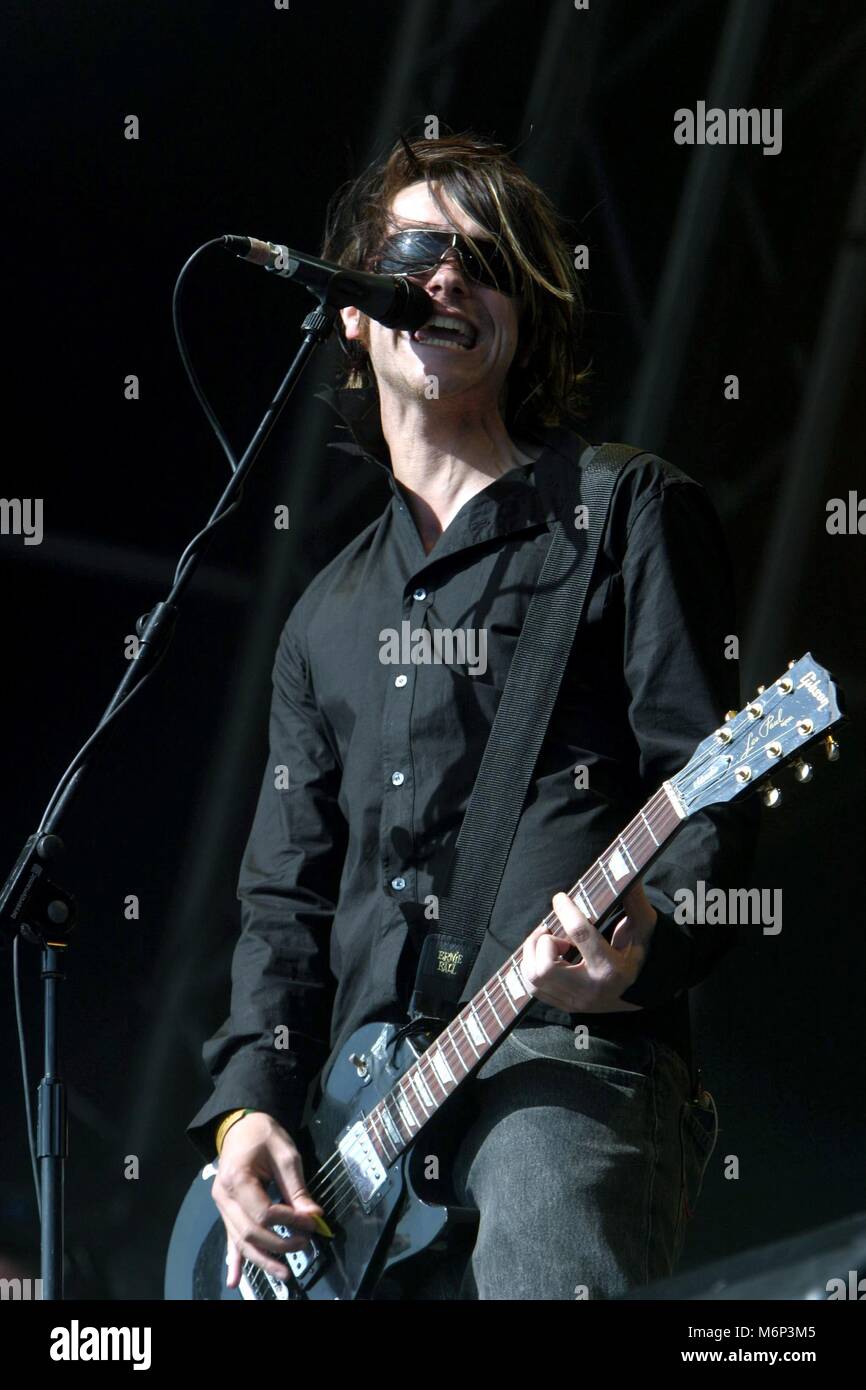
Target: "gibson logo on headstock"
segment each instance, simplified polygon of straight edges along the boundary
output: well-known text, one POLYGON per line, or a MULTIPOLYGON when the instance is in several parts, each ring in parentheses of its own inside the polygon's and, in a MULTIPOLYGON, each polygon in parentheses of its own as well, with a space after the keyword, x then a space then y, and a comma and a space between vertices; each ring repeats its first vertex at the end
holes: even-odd
POLYGON ((801 679, 798 684, 798 688, 802 687, 806 689, 816 701, 820 710, 823 711, 829 704, 829 697, 821 690, 815 670, 810 670, 801 679))
POLYGON ((753 749, 766 739, 773 730, 787 727, 792 722, 793 716, 783 717, 781 708, 774 713, 767 716, 763 719, 756 729, 748 734, 741 760, 749 755, 753 749))
POLYGON ((704 773, 694 779, 694 787, 699 790, 710 781, 721 774, 729 765, 732 760, 730 756, 728 756, 714 761, 704 773))

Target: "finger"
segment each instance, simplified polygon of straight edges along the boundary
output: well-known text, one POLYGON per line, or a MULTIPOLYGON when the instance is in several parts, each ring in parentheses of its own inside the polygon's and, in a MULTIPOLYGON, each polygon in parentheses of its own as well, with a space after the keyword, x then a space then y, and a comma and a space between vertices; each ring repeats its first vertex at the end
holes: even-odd
MULTIPOLYGON (((287 1236, 281 1236, 270 1227, 275 1220, 268 1211, 262 1223, 252 1219, 239 1205, 230 1205, 221 1212, 222 1219, 240 1249, 247 1252, 254 1249, 266 1258, 272 1255, 287 1255, 294 1250, 310 1250, 310 1233, 297 1229, 295 1215, 291 1215, 291 1225, 285 1227, 292 1233, 287 1236)), ((278 1219, 278 1225, 285 1226, 285 1219, 278 1219)))
POLYGON ((562 956, 572 949, 571 944, 567 939, 563 941, 551 936, 547 928, 541 927, 535 929, 527 939, 522 950, 520 966, 521 973, 527 984, 533 988, 540 983, 543 975, 551 969, 560 960, 562 956))
POLYGON ((266 1202, 264 1206, 250 1211, 234 1199, 228 1198, 219 1207, 225 1223, 230 1223, 239 1244, 252 1245, 260 1250, 277 1254, 309 1247, 310 1235, 307 1230, 298 1229, 300 1215, 291 1209, 266 1202), (281 1236, 271 1228, 277 1224, 285 1226, 294 1232, 290 1237, 281 1236))
POLYGON ((247 1260, 279 1279, 285 1281, 288 1271, 285 1262, 278 1260, 263 1251, 251 1241, 246 1240, 234 1224, 224 1216, 224 1220, 229 1238, 237 1251, 240 1262, 247 1260))
POLYGON ((567 894, 561 892, 554 895, 552 902, 554 910, 570 942, 578 948, 590 974, 603 967, 607 967, 610 959, 610 947, 603 937, 581 912, 567 894))
POLYGON ((533 930, 524 942, 522 961, 526 963, 527 968, 533 969, 536 961, 536 953, 538 944, 541 940, 550 936, 549 928, 543 922, 533 930))
POLYGON ((646 894, 642 881, 636 881, 623 894, 622 899, 623 905, 627 913, 636 923, 643 924, 653 920, 656 913, 646 894))
MULTIPOLYGON (((268 1224, 299 1225, 306 1229, 314 1229, 316 1224, 309 1208, 315 1206, 309 1197, 306 1206, 298 1207, 291 1200, 283 1204, 272 1200, 256 1173, 247 1166, 236 1170, 230 1169, 223 1179, 222 1187, 229 1201, 238 1203, 247 1216, 260 1225, 264 1224, 263 1217, 268 1214, 268 1224)), ((282 1188, 281 1176, 278 1167, 275 1162, 275 1177, 282 1188)))
POLYGON ((574 951, 573 943, 567 938, 558 938, 548 934, 539 940, 536 946, 535 962, 537 970, 541 973, 569 963, 566 958, 574 951))
POLYGON ((235 1288, 239 1285, 242 1269, 242 1257, 233 1239, 227 1235, 227 1263, 226 1286, 230 1288, 235 1288))
POLYGON ((271 1155, 275 1170, 275 1177, 285 1200, 299 1216, 303 1215, 305 1223, 315 1228, 315 1214, 324 1215, 322 1206, 315 1201, 307 1188, 304 1178, 302 1161, 299 1152, 293 1146, 283 1145, 274 1145, 271 1155))
POLYGON ((632 917, 626 916, 619 920, 610 937, 610 945, 614 949, 626 952, 634 945, 637 929, 632 917))

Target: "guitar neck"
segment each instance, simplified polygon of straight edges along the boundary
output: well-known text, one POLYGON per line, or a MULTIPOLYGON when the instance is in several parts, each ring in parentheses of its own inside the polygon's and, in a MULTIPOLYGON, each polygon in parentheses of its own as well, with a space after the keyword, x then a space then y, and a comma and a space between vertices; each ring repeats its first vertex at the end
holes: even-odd
MULTIPOLYGON (((391 1166, 459 1085, 497 1045, 533 1001, 520 972, 521 946, 470 1000, 433 1043, 401 1077, 396 1086, 367 1114, 364 1127, 385 1166, 391 1166)), ((593 925, 602 919, 672 837, 687 814, 673 786, 667 781, 569 891, 568 896, 593 925)), ((553 911, 543 919, 543 925, 554 937, 565 937, 565 932, 553 911)))

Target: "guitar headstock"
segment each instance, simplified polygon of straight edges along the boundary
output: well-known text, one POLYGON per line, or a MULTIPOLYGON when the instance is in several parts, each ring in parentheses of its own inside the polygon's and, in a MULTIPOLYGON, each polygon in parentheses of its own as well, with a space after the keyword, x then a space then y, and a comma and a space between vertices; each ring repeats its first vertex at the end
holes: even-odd
POLYGON ((760 687, 756 697, 737 713, 731 713, 719 729, 702 741, 684 769, 670 780, 689 815, 709 805, 732 801, 763 783, 765 805, 777 805, 782 796, 769 780, 782 764, 793 764, 795 776, 801 783, 811 779, 811 767, 802 754, 821 739, 828 759, 835 762, 839 747, 829 731, 843 719, 842 697, 829 672, 807 653, 798 661, 790 663, 787 672, 768 687, 760 687))

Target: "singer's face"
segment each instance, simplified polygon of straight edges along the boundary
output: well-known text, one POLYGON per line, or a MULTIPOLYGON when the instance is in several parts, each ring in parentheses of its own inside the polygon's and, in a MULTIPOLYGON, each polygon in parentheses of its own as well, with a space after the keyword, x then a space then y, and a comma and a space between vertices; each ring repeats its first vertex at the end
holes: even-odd
MULTIPOLYGON (((464 272, 459 259, 452 251, 434 270, 408 277, 421 284, 443 313, 459 316, 468 323, 472 346, 461 345, 444 329, 437 343, 435 320, 413 334, 403 330, 389 330, 354 309, 343 309, 342 314, 347 339, 359 339, 368 350, 380 393, 390 391, 401 397, 434 402, 462 396, 471 407, 501 403, 505 381, 518 347, 518 300, 472 280, 464 272)), ((392 202, 394 228, 423 226, 453 231, 422 182, 403 188, 392 202)), ((485 241, 488 234, 456 205, 440 194, 461 233, 485 241)))

